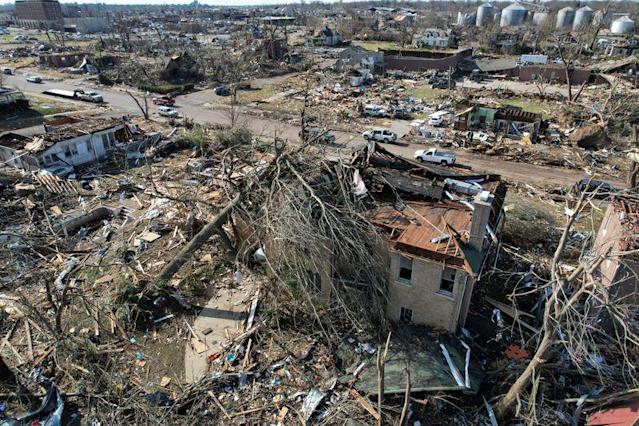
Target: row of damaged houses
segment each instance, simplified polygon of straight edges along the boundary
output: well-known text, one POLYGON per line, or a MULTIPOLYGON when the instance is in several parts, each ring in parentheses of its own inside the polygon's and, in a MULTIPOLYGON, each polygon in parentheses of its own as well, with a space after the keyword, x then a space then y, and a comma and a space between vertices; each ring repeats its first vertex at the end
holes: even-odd
POLYGON ((160 133, 145 133, 139 126, 124 118, 99 117, 92 119, 80 119, 69 117, 64 117, 44 124, 44 131, 33 136, 25 136, 20 134, 9 132, 0 135, 0 161, 6 165, 27 170, 50 169, 56 167, 69 167, 74 168, 109 159, 117 149, 122 149, 126 152, 134 152, 160 139, 160 133))

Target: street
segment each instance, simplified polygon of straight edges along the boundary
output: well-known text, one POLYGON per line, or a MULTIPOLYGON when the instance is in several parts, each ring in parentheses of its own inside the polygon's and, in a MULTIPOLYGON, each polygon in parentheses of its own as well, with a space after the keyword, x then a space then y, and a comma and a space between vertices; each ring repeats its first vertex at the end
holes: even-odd
MULTIPOLYGON (((451 149, 458 156, 458 162, 470 165, 474 169, 502 175, 505 179, 515 181, 546 186, 570 186, 584 177, 585 173, 580 170, 541 166, 502 160, 498 157, 481 155, 462 150, 451 149)), ((201 124, 230 124, 229 110, 223 107, 211 108, 203 106, 216 96, 211 88, 176 97, 176 107, 182 116, 201 124)), ((292 141, 298 140, 300 130, 298 126, 272 119, 259 117, 246 111, 255 111, 242 106, 239 125, 247 127, 256 135, 266 138, 276 137, 292 141)), ((69 102, 86 105, 88 103, 43 95, 42 91, 50 89, 60 89, 71 90, 91 87, 78 80, 71 79, 60 81, 43 80, 41 84, 25 82, 25 74, 4 76, 4 86, 19 88, 27 95, 34 95, 54 99, 59 102, 69 102)), ((107 106, 119 113, 126 114, 141 115, 139 108, 124 89, 93 86, 103 97, 107 106)), ((352 149, 366 143, 359 133, 335 131, 336 145, 343 149, 340 151, 349 153, 352 149)), ((386 145, 387 150, 411 159, 416 149, 422 149, 429 144, 410 144, 408 146, 386 145)), ((393 120, 391 128, 400 138, 409 131, 409 122, 404 120, 393 120)), ((149 101, 149 109, 152 116, 158 108, 149 101)), ((607 179, 612 185, 621 185, 622 182, 612 179, 607 179)), ((132 93, 140 95, 139 91, 132 89, 132 93)))

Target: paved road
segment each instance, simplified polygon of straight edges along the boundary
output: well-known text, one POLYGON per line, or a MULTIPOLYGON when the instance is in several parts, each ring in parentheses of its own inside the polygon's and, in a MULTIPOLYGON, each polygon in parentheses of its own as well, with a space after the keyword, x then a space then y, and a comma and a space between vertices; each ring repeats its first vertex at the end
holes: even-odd
MULTIPOLYGON (((533 165, 502 160, 497 157, 485 156, 457 149, 458 161, 471 166, 475 169, 498 174, 509 180, 545 186, 569 186, 585 176, 583 171, 533 165)), ((176 104, 182 115, 202 124, 230 124, 229 110, 224 108, 208 108, 203 105, 212 101, 215 95, 211 89, 176 97, 176 104)), ((278 137, 292 141, 298 140, 299 127, 285 122, 245 114, 240 117, 239 126, 245 126, 257 135, 267 138, 278 137)), ((3 84, 21 89, 27 94, 36 94, 41 96, 44 89, 58 88, 70 90, 81 87, 89 87, 78 80, 45 81, 41 84, 26 83, 22 74, 14 76, 6 76, 3 84)), ((120 89, 99 87, 98 89, 105 101, 115 111, 127 114, 140 114, 139 109, 127 93, 120 89)), ((365 142, 359 134, 346 132, 334 132, 341 153, 348 155, 354 147, 362 146, 365 142)), ((416 149, 423 149, 426 144, 412 144, 407 146, 386 145, 391 152, 410 158, 416 149)), ((409 130, 408 121, 394 120, 390 128, 401 136, 409 130)), ((614 184, 621 184, 613 179, 607 179, 614 184)), ((155 112, 156 107, 151 104, 150 108, 155 112)), ((54 98, 60 101, 68 101, 62 98, 54 98)))

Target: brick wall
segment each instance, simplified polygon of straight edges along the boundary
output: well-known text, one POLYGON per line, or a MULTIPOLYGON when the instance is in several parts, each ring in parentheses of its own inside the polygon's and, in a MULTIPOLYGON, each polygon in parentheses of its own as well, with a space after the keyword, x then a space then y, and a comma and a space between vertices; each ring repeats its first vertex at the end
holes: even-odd
POLYGON ((427 325, 453 332, 457 327, 467 276, 465 271, 457 269, 452 297, 438 293, 444 265, 440 263, 430 261, 420 258, 413 258, 413 264, 412 275, 410 284, 398 280, 400 252, 391 252, 391 264, 388 283, 389 299, 386 310, 386 316, 393 321, 399 321, 401 306, 413 310, 413 323, 427 325))

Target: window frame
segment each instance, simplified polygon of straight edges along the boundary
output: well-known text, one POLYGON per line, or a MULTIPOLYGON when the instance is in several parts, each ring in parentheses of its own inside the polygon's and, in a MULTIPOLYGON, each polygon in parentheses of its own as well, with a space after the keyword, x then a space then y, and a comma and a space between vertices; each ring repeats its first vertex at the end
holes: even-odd
POLYGON ((412 286, 412 277, 414 262, 413 258, 405 256, 398 254, 399 257, 398 262, 396 281, 397 282, 406 286, 412 286), (408 279, 401 276, 402 272, 402 269, 408 269, 410 272, 410 276, 408 279), (408 268, 402 267, 402 261, 410 262, 410 269, 408 268))
POLYGON ((409 324, 413 323, 413 319, 414 313, 413 309, 408 308, 403 306, 400 307, 399 322, 402 324, 409 324), (410 314, 410 319, 405 318, 407 314, 410 314))
POLYGON ((449 298, 454 298, 455 283, 457 276, 458 271, 454 268, 444 266, 441 274, 439 287, 436 293, 449 298), (443 288, 443 283, 450 283, 450 290, 443 288), (447 271, 452 271, 452 277, 450 278, 446 276, 447 271))

